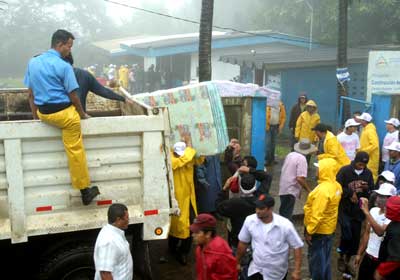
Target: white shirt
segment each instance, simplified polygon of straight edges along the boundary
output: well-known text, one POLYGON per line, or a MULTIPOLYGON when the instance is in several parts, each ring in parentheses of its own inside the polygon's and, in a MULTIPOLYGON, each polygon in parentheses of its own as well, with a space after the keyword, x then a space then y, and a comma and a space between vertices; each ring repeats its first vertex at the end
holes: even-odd
POLYGON ((238 237, 241 242, 250 243, 253 251, 253 259, 249 266, 248 275, 249 276, 259 272, 263 275, 264 279, 273 280, 280 280, 284 278, 288 270, 288 265, 289 247, 296 249, 303 247, 303 243, 292 223, 287 219, 277 214, 273 213, 273 219, 271 223, 265 224, 254 214, 247 217, 243 225, 238 237))
POLYGON ((133 279, 133 262, 130 250, 130 246, 125 237, 124 231, 112 225, 107 224, 100 231, 96 241, 94 252, 94 260, 96 269, 95 280, 101 280, 100 271, 106 271, 111 272, 114 280, 129 280, 133 279))
POLYGON ((278 107, 272 107, 271 105, 270 110, 270 125, 278 125, 280 120, 280 109, 279 105, 278 107))
POLYGON ((384 138, 382 148, 382 161, 385 162, 389 160, 389 151, 383 147, 388 146, 399 139, 399 132, 400 131, 396 130, 395 131, 391 133, 389 132, 388 131, 384 138))
MULTIPOLYGON (((384 237, 379 237, 373 230, 371 226, 371 228, 368 243, 368 245, 366 251, 368 254, 376 258, 378 258, 379 254, 379 251, 381 243, 384 237)), ((380 225, 386 225, 390 223, 391 221, 387 218, 385 217, 384 213, 380 214, 380 209, 379 207, 375 207, 370 210, 370 213, 374 220, 380 225)))
POLYGON ((360 148, 360 144, 359 137, 356 133, 351 133, 353 134, 349 135, 344 132, 343 132, 338 135, 337 136, 338 141, 340 142, 347 155, 351 161, 355 159, 356 150, 360 148))

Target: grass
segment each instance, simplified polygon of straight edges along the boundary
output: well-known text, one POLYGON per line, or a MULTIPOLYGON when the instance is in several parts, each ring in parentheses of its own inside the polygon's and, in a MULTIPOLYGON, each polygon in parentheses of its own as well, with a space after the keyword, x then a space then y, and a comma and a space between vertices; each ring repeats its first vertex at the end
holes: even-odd
POLYGON ((285 143, 281 143, 283 144, 277 144, 275 151, 275 152, 279 159, 280 158, 285 158, 287 154, 289 154, 291 151, 290 147, 285 143))
POLYGON ((0 78, 0 88, 21 88, 25 87, 23 83, 23 78, 0 78))

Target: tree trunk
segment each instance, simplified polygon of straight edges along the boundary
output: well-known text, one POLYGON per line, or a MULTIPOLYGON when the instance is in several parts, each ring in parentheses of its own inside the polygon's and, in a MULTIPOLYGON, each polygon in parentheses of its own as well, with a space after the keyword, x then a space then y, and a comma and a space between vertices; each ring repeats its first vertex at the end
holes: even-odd
POLYGON ((199 82, 206 81, 210 81, 212 72, 211 69, 211 48, 212 36, 213 14, 214 0, 202 0, 201 19, 200 23, 199 38, 199 82))
MULTIPOLYGON (((344 68, 348 67, 347 62, 348 23, 348 0, 338 0, 338 30, 337 53, 337 68, 344 68)), ((337 86, 338 104, 340 104, 340 96, 347 96, 348 91, 347 82, 341 83, 337 82, 337 86)), ((350 117, 350 106, 349 102, 345 100, 343 104, 344 104, 343 113, 343 121, 350 117)))

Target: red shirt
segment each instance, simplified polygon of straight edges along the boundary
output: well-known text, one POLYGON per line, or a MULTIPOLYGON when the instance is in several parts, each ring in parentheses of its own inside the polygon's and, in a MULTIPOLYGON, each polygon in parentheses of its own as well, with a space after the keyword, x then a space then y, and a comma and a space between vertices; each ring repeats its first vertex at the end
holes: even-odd
POLYGON ((218 236, 217 236, 211 240, 209 244, 204 247, 197 246, 196 251, 196 262, 197 280, 230 280, 238 278, 237 263, 236 258, 233 256, 232 251, 228 244, 225 240, 218 236))

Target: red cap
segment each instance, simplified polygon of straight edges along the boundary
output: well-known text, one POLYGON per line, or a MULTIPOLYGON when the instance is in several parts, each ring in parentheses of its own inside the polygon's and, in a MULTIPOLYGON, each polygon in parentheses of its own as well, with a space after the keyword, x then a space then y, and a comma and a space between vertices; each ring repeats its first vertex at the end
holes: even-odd
POLYGON ((199 214, 190 227, 190 231, 194 232, 195 233, 199 232, 200 230, 207 229, 211 229, 216 228, 216 221, 215 217, 209 214, 199 214))
POLYGON ((398 196, 393 196, 389 198, 388 199, 386 205, 386 212, 385 216, 390 220, 400 222, 400 197, 398 196))

